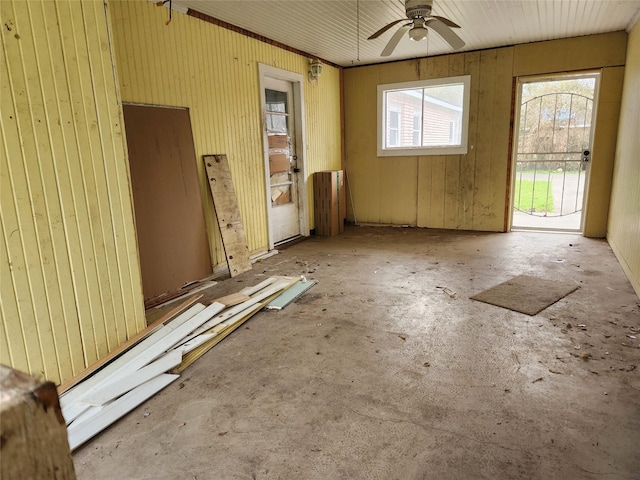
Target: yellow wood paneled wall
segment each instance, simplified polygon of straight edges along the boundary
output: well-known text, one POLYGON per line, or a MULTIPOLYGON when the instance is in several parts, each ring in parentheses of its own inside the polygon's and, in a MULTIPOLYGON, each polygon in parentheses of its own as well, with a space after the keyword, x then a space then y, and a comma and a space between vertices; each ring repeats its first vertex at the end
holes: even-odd
POLYGON ((636 292, 640 297, 640 143, 638 136, 640 121, 640 22, 637 22, 629 35, 622 101, 617 143, 612 193, 607 238, 636 292))
MULTIPOLYGON (((508 204, 509 141, 514 79, 519 75, 537 75, 578 70, 611 68, 601 86, 602 98, 609 102, 601 113, 604 119, 598 127, 593 162, 606 173, 613 161, 614 148, 606 143, 612 132, 615 139, 615 120, 611 126, 610 115, 619 103, 621 73, 625 58, 626 32, 616 32, 609 34, 449 55, 345 69, 344 74, 346 160, 355 210, 349 205, 348 217, 361 223, 406 224, 432 228, 463 229, 494 231, 504 231, 508 204), (469 150, 466 155, 395 157, 378 158, 376 151, 376 86, 380 84, 462 75, 471 75, 469 150)), ((596 187, 588 202, 608 205, 607 178, 595 174, 591 180, 596 187)), ((592 236, 603 236, 607 215, 594 215, 588 225, 592 236)))
POLYGON ((65 380, 106 354, 144 326, 144 312, 126 153, 122 136, 122 123, 112 59, 107 17, 103 1, 0 1, 2 51, 0 57, 0 135, 1 297, 0 361, 56 382, 65 380))
MULTIPOLYGON (((145 0, 111 2, 117 62, 123 101, 159 105, 189 107, 205 208, 205 216, 209 232, 214 264, 224 263, 224 253, 221 247, 213 207, 201 163, 203 154, 227 153, 250 249, 253 253, 268 249, 265 182, 258 64, 262 63, 307 76, 308 58, 174 11, 172 23, 165 27, 166 11, 145 0)), ((340 70, 326 65, 317 83, 304 82, 306 124, 307 160, 309 173, 321 170, 341 168, 340 95, 340 70)), ((309 177, 308 200, 312 209, 312 185, 309 177)), ((310 223, 314 212, 310 211, 310 223)))

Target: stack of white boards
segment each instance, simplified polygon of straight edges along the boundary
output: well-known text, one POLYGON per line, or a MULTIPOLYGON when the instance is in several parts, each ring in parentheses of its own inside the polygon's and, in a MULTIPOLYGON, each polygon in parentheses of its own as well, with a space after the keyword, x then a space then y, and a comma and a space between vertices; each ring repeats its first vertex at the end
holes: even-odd
POLYGON ((214 301, 208 306, 198 303, 158 328, 96 372, 60 395, 62 412, 67 424, 70 448, 74 450, 178 378, 180 372, 274 299, 301 279, 294 277, 271 277, 255 286, 244 289, 237 293, 248 300, 227 308, 224 303, 214 301))

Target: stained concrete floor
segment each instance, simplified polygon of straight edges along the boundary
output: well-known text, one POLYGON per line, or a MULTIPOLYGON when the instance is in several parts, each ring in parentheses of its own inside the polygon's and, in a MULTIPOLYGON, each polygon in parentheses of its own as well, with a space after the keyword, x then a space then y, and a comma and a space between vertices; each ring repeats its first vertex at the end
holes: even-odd
POLYGON ((79 479, 556 479, 639 479, 640 471, 640 302, 606 242, 567 234, 512 233, 488 234, 415 229, 351 227, 340 237, 307 239, 254 266, 252 271, 218 284, 207 293, 207 299, 238 291, 271 275, 302 275, 320 282, 282 312, 260 312, 183 373, 181 378, 80 449, 73 457, 79 479), (519 274, 576 282, 582 287, 534 317, 471 300, 470 296, 519 274))

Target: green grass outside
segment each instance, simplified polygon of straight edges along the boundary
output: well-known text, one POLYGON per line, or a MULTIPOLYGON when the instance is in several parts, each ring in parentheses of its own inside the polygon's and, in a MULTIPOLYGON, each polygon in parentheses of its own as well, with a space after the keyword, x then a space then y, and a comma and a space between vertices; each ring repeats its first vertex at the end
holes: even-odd
POLYGON ((517 170, 518 174, 527 174, 539 176, 548 176, 549 174, 553 176, 556 175, 560 176, 564 174, 579 174, 579 169, 577 168, 573 170, 568 169, 565 171, 551 170, 547 169, 529 170, 517 170))
POLYGON ((549 181, 543 180, 535 180, 535 192, 534 189, 534 180, 523 180, 517 179, 515 187, 514 204, 514 208, 518 210, 525 211, 546 212, 553 212, 554 208, 553 196, 551 190, 551 185, 549 181))

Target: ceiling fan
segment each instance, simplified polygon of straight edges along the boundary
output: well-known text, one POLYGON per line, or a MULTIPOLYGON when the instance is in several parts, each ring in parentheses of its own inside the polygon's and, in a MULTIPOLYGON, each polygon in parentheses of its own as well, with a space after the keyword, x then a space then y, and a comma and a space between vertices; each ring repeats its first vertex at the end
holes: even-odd
POLYGON ((387 31, 392 27, 402 22, 408 22, 400 27, 391 38, 382 52, 380 56, 389 56, 394 50, 407 30, 410 38, 415 41, 420 41, 427 37, 428 31, 427 27, 432 29, 437 33, 455 50, 464 47, 465 43, 451 28, 460 28, 460 26, 448 19, 440 16, 431 15, 433 0, 406 0, 405 5, 406 17, 392 22, 378 30, 368 38, 370 40, 375 39, 387 31))

